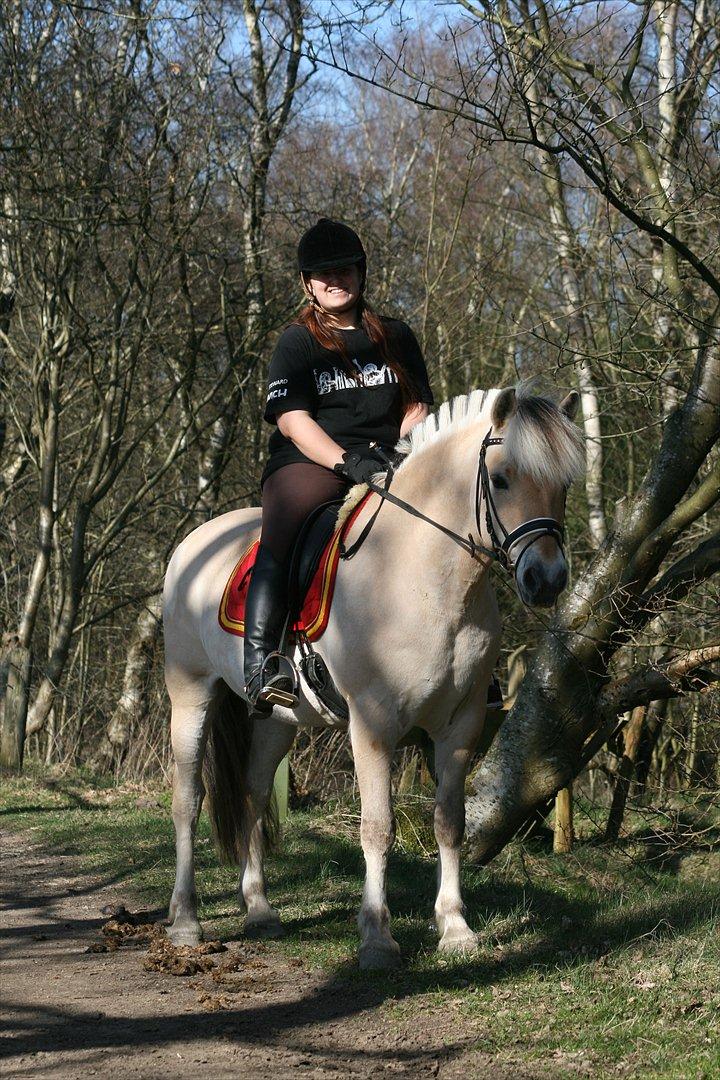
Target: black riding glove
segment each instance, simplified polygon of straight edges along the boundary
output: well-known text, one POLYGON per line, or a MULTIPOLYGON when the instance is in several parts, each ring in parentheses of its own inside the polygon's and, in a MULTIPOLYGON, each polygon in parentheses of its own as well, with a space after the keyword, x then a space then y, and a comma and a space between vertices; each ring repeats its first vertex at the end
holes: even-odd
POLYGON ((367 483, 374 475, 387 469, 387 463, 370 451, 348 451, 343 456, 342 461, 334 466, 334 472, 351 480, 354 484, 367 483))

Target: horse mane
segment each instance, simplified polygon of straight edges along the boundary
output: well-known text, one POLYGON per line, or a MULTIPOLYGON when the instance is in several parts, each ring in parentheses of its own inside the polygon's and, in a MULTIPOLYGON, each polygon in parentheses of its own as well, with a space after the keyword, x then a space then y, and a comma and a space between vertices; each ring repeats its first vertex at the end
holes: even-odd
POLYGON ((409 434, 397 443, 396 450, 408 457, 420 450, 475 420, 480 419, 490 401, 500 391, 494 390, 473 390, 469 394, 457 396, 450 400, 442 403, 436 413, 431 413, 413 428, 409 434))
MULTIPOLYGON (((503 430, 505 452, 508 460, 521 474, 529 475, 539 484, 569 486, 585 469, 585 459, 582 435, 577 427, 549 397, 533 393, 531 384, 521 383, 516 386, 516 409, 503 430)), ((397 451, 405 455, 401 468, 419 452, 452 435, 476 421, 490 416, 493 403, 500 389, 474 390, 442 403, 439 409, 414 427, 408 436, 400 440, 396 447, 397 451)))

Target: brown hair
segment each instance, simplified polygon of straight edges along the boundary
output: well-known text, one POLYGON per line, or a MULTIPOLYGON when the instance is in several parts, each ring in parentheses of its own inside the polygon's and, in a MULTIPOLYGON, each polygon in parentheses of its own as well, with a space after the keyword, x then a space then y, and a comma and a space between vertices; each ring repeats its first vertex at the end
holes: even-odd
MULTIPOLYGON (((358 302, 362 328, 379 351, 383 361, 393 372, 397 378, 401 394, 401 405, 403 410, 420 401, 419 392, 412 379, 394 353, 394 345, 393 336, 388 327, 361 295, 358 302)), ((357 381, 359 377, 358 371, 352 365, 348 355, 345 340, 342 333, 332 325, 318 306, 310 302, 300 311, 295 323, 305 326, 323 348, 338 354, 348 374, 357 381)))

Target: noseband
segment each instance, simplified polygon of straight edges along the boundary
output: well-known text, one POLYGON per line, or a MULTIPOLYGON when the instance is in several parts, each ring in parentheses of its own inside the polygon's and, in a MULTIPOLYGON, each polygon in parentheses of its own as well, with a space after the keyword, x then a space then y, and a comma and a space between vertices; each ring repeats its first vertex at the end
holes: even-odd
POLYGON ((501 520, 493 498, 486 461, 487 447, 503 444, 504 440, 498 437, 493 437, 491 426, 480 447, 475 493, 475 514, 478 533, 481 534, 480 508, 481 502, 485 502, 485 523, 495 556, 507 571, 517 575, 518 568, 523 557, 532 545, 543 536, 549 536, 555 539, 563 553, 564 529, 556 519, 545 517, 531 518, 508 533, 501 520), (513 546, 524 537, 530 537, 512 564, 510 561, 510 552, 513 546), (502 540, 498 535, 495 522, 502 535, 502 540))

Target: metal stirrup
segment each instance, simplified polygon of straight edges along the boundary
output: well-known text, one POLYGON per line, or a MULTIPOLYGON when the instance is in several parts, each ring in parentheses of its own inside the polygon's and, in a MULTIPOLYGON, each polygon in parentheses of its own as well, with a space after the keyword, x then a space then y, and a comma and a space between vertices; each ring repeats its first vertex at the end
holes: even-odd
POLYGON ((278 650, 269 654, 265 659, 260 670, 260 676, 261 688, 256 700, 286 707, 293 708, 299 703, 299 676, 295 665, 291 658, 278 650), (292 691, 288 691, 272 685, 272 681, 279 677, 289 677, 292 684, 292 691), (265 673, 267 665, 272 660, 278 662, 278 672, 266 681, 265 673), (282 671, 283 664, 288 668, 287 672, 282 671))

